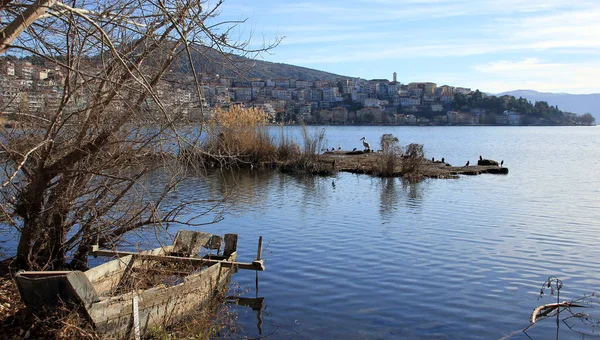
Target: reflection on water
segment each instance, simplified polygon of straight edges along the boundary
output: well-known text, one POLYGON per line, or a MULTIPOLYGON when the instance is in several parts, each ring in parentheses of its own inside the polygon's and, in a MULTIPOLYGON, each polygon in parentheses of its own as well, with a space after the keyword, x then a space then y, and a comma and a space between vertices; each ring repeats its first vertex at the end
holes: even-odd
MULTIPOLYGON (((260 296, 265 298, 260 314, 250 308, 238 308, 239 336, 305 339, 324 338, 364 339, 427 338, 474 339, 497 339, 518 330, 516 338, 528 338, 520 331, 528 325, 529 315, 537 305, 540 284, 552 274, 566 283, 560 299, 580 297, 600 287, 600 223, 599 197, 600 179, 600 129, 573 128, 481 127, 473 128, 333 127, 327 131, 328 140, 351 148, 359 135, 375 141, 384 133, 392 133, 402 141, 423 143, 427 153, 456 164, 476 160, 480 154, 505 161, 511 168, 507 176, 486 175, 409 183, 396 179, 341 173, 331 177, 291 176, 271 170, 246 169, 211 173, 208 177, 191 179, 180 185, 170 204, 187 200, 225 199, 223 222, 201 227, 213 234, 239 233, 238 261, 250 262, 256 253, 256 238, 262 234, 267 245, 263 252, 266 268, 260 275, 260 296)), ((242 294, 242 298, 259 298, 254 272, 242 271, 233 276, 238 285, 251 291, 242 294)), ((533 329, 535 339, 555 338, 556 329, 541 324, 533 329)), ((189 214, 205 211, 214 201, 199 201, 189 214)), ((582 338, 567 332, 561 326, 561 339, 582 338)))
POLYGON ((417 182, 407 181, 397 178, 380 178, 381 183, 380 202, 380 207, 379 209, 382 220, 386 221, 395 216, 402 201, 409 208, 409 212, 417 214, 421 212, 419 209, 422 204, 424 191, 422 182, 417 182))
MULTIPOLYGON (((210 230, 240 233, 240 256, 253 256, 255 242, 245 243, 261 234, 271 243, 264 255, 267 270, 261 273, 261 294, 268 302, 268 313, 263 313, 259 332, 256 314, 239 311, 239 321, 247 337, 274 333, 274 338, 499 338, 527 326, 530 312, 538 303, 539 285, 550 275, 561 277, 568 288, 564 293, 564 299, 580 296, 600 286, 600 249, 595 244, 600 235, 597 189, 600 185, 600 177, 580 169, 582 159, 595 163, 585 166, 600 166, 599 135, 579 135, 583 130, 534 129, 460 128, 436 129, 435 136, 426 134, 429 129, 398 129, 394 134, 409 142, 424 142, 427 152, 463 164, 466 159, 476 160, 481 153, 504 159, 512 167, 508 176, 487 175, 410 183, 398 179, 373 177, 343 173, 330 177, 291 176, 269 171, 243 170, 223 184, 218 180, 211 184, 227 188, 236 203, 222 223, 210 226, 210 230)), ((234 278, 242 287, 254 287, 255 275, 239 272, 234 278)), ((334 129, 339 134, 328 139, 351 142, 356 139, 351 130, 334 129)), ((357 133, 377 141, 382 127, 369 127, 357 133)), ((535 330, 535 339, 555 337, 555 332, 539 325, 535 330)), ((561 339, 570 337, 561 331, 561 339)))
POLYGON ((398 209, 399 202, 402 195, 396 188, 396 182, 402 180, 395 178, 381 178, 381 182, 380 209, 381 219, 386 220, 390 219, 393 215, 394 211, 398 209))

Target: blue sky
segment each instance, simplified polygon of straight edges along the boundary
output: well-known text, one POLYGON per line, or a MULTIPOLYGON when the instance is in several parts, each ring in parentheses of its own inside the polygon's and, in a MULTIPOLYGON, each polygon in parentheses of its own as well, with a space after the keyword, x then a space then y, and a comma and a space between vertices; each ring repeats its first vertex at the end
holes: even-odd
POLYGON ((245 38, 251 33, 254 45, 279 37, 284 37, 279 46, 259 59, 308 67, 347 76, 369 79, 379 78, 392 79, 392 72, 397 72, 399 82, 426 81, 470 88, 492 93, 520 89, 531 89, 544 92, 600 93, 600 0, 409 0, 405 1, 383 0, 341 1, 225 0, 219 19, 248 19, 230 36, 245 38))

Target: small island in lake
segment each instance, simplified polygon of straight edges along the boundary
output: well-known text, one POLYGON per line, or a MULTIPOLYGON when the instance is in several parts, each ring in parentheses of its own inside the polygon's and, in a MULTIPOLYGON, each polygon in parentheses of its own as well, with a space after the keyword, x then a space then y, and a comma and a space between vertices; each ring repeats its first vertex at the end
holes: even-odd
MULTIPOLYGON (((394 169, 388 173, 382 174, 382 165, 387 165, 388 160, 386 155, 380 152, 350 151, 336 150, 338 151, 328 151, 319 156, 319 160, 323 163, 330 163, 334 171, 349 172, 354 173, 378 175, 383 175, 395 177, 401 177, 412 172, 407 167, 411 168, 415 166, 410 159, 410 157, 400 157, 390 170, 394 169)), ((500 174, 508 174, 509 169, 499 165, 498 162, 484 159, 479 161, 477 165, 470 165, 454 166, 441 160, 433 160, 422 158, 418 165, 418 172, 422 177, 429 178, 453 178, 459 175, 500 174)))

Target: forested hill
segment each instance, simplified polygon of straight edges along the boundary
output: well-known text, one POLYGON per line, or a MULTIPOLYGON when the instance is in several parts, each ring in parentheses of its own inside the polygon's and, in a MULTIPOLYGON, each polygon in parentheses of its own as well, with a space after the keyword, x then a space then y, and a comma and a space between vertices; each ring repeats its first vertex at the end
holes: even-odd
MULTIPOLYGON (((196 72, 210 76, 216 74, 227 77, 235 77, 241 79, 247 79, 256 78, 263 79, 286 78, 292 78, 304 80, 333 80, 348 77, 313 69, 280 63, 276 63, 258 60, 237 56, 232 56, 233 63, 215 50, 208 47, 202 47, 196 46, 193 51, 192 56, 196 72)), ((181 62, 179 71, 186 73, 189 72, 189 65, 185 62, 181 62)))
POLYGON ((600 93, 590 94, 576 94, 539 92, 531 90, 516 90, 499 94, 497 96, 508 95, 525 98, 533 102, 544 101, 551 105, 558 106, 559 109, 580 114, 591 113, 596 119, 596 121, 600 121, 600 93))
POLYGON ((472 95, 454 94, 453 108, 461 110, 469 110, 477 108, 481 108, 485 109, 489 112, 510 114, 512 112, 522 115, 522 124, 531 125, 568 125, 576 123, 588 125, 593 124, 595 119, 589 112, 582 115, 560 110, 556 105, 551 105, 544 101, 537 101, 534 103, 527 99, 522 97, 517 98, 511 95, 502 95, 498 96, 490 95, 485 95, 477 89, 472 95))

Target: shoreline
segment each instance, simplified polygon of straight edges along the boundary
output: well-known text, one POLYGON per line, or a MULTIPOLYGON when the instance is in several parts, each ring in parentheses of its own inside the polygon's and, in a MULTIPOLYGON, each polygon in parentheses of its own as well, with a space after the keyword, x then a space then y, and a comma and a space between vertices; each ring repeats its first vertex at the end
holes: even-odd
MULTIPOLYGON (((382 174, 381 167, 386 161, 384 154, 372 152, 355 152, 339 150, 337 151, 328 151, 318 155, 318 161, 323 164, 331 164, 331 168, 332 172, 345 172, 372 175, 383 177, 411 177, 412 174, 403 172, 404 161, 406 160, 400 157, 390 173, 382 174)), ((415 174, 427 178, 436 178, 440 179, 451 178, 457 178, 461 175, 500 174, 505 175, 509 173, 509 168, 496 165, 483 165, 453 166, 449 163, 438 161, 432 161, 428 159, 422 159, 415 174)))

